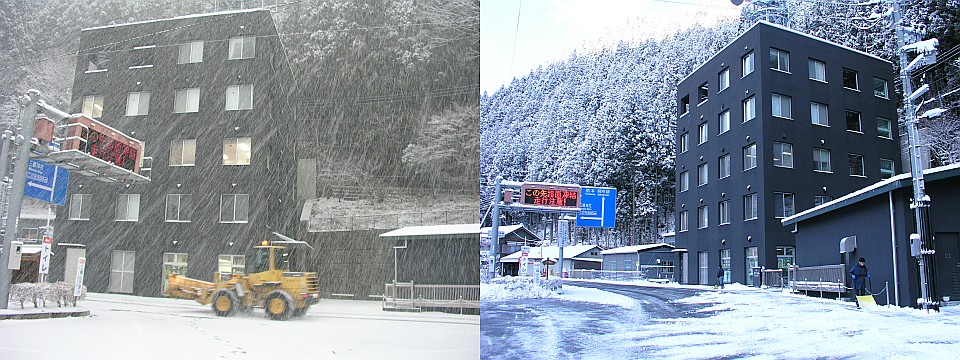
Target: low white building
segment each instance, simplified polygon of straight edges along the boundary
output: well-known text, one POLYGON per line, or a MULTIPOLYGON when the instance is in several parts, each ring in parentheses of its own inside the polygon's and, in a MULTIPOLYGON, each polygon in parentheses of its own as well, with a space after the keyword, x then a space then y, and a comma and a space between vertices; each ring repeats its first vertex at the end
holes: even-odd
MULTIPOLYGON (((601 249, 595 245, 575 245, 563 247, 563 267, 562 271, 569 272, 573 270, 600 270, 602 261, 601 249)), ((528 254, 529 263, 539 264, 543 259, 547 258, 556 260, 558 264, 548 267, 550 276, 557 276, 561 273, 559 261, 560 257, 558 246, 548 246, 546 247, 530 247, 530 251, 528 254)), ((522 251, 517 251, 501 259, 504 269, 504 275, 518 275, 520 267, 519 262, 522 251)))

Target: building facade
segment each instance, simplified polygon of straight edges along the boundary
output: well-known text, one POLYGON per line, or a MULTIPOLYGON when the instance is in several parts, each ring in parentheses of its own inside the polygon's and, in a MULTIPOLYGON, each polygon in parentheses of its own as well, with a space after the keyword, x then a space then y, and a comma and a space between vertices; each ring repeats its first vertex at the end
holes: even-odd
POLYGON ((678 104, 676 174, 676 243, 679 248, 683 283, 709 284, 721 266, 725 272, 724 281, 754 285, 761 268, 784 268, 795 261, 795 241, 792 229, 781 226, 780 220, 894 175, 901 164, 892 64, 886 60, 769 23, 758 22, 681 81, 677 88, 678 104))
POLYGON ((91 291, 159 296, 170 273, 175 272, 199 279, 211 279, 214 273, 244 272, 247 252, 274 232, 290 234, 297 227, 296 174, 296 137, 303 126, 296 115, 296 84, 270 12, 262 9, 214 13, 85 29, 81 32, 71 111, 83 113, 144 142, 148 182, 144 184, 107 183, 82 176, 71 176, 68 203, 57 214, 55 242, 70 246, 55 246, 51 280, 72 279, 77 256, 86 256, 85 283, 91 291))

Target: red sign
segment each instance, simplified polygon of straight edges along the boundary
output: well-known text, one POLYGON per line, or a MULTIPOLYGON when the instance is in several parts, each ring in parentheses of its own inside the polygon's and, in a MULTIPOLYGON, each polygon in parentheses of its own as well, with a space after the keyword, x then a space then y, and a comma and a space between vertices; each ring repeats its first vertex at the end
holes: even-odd
POLYGON ((561 185, 538 183, 524 183, 521 187, 521 201, 523 205, 527 205, 551 207, 579 209, 580 205, 580 195, 581 191, 579 186, 561 185))
POLYGON ((143 145, 138 141, 96 120, 88 118, 84 115, 76 115, 68 119, 68 137, 62 146, 62 150, 78 150, 127 170, 138 173, 143 154, 143 145))

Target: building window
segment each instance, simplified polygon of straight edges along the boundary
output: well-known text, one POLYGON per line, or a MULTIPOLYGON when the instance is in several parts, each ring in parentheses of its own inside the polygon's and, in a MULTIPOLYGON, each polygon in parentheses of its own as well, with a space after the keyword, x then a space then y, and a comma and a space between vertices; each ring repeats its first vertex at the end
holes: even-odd
POLYGON ((731 163, 730 158, 731 158, 729 154, 726 154, 719 157, 719 180, 730 176, 731 171, 730 170, 731 163))
POLYGON ((226 138, 223 142, 223 165, 249 165, 251 157, 251 137, 245 137, 243 138, 226 138))
POLYGON ((687 95, 682 98, 681 99, 679 105, 679 113, 681 116, 688 113, 690 108, 690 104, 689 95, 687 95))
POLYGON ((689 171, 685 171, 680 173, 679 178, 680 188, 680 192, 683 192, 689 190, 689 171))
POLYGON ((773 156, 774 166, 781 167, 789 168, 793 168, 792 144, 777 142, 773 142, 773 156))
POLYGON ((678 217, 679 217, 678 222, 679 230, 680 232, 687 231, 688 229, 688 212, 686 211, 680 211, 678 217))
POLYGON ((88 62, 87 66, 86 73, 100 72, 107 71, 107 67, 109 60, 106 52, 95 52, 87 55, 88 62))
POLYGON ((225 110, 247 110, 252 109, 253 97, 253 84, 247 84, 245 85, 236 85, 228 86, 226 90, 226 105, 225 110))
POLYGON ((858 79, 858 73, 854 70, 843 68, 843 87, 854 90, 859 90, 858 79))
POLYGON ((777 70, 789 73, 789 53, 785 51, 773 48, 770 48, 770 65, 771 69, 777 70))
POLYGON ((829 126, 829 122, 828 107, 827 105, 814 102, 811 102, 811 120, 812 124, 825 126, 829 126))
POLYGON ((220 223, 244 223, 248 222, 249 198, 249 194, 221 194, 220 213, 220 223))
POLYGON ((756 116, 755 98, 756 97, 752 96, 747 99, 743 101, 743 121, 744 123, 748 121, 753 120, 756 116))
POLYGON ((175 140, 171 141, 170 150, 170 157, 169 166, 195 166, 196 143, 196 139, 184 139, 182 140, 175 140))
POLYGON ((892 125, 891 120, 883 118, 877 118, 877 128, 878 136, 882 138, 892 139, 892 125))
POLYGON ((229 39, 229 53, 228 60, 243 59, 254 58, 255 53, 256 37, 237 37, 229 39))
POLYGON ((865 176, 864 173, 863 156, 858 154, 848 154, 848 158, 849 174, 851 176, 865 176))
POLYGON ((790 119, 792 114, 791 107, 791 97, 783 95, 777 94, 772 94, 772 115, 783 118, 790 119))
POLYGON ((833 200, 834 199, 830 196, 820 195, 816 195, 814 201, 814 207, 819 206, 829 202, 833 200))
POLYGON ((634 270, 631 265, 631 260, 627 259, 623 261, 623 270, 626 271, 630 271, 634 270))
POLYGON ((746 247, 745 250, 745 261, 746 283, 749 286, 753 286, 754 280, 754 275, 752 269, 759 267, 758 256, 759 252, 757 247, 746 247))
POLYGON ((720 266, 723 270, 723 276, 721 280, 725 283, 730 283, 731 281, 730 277, 731 273, 731 257, 729 249, 720 249, 720 266))
POLYGON ((139 116, 148 115, 150 99, 150 92, 133 92, 128 95, 127 107, 126 112, 126 116, 139 116))
POLYGON ((702 186, 707 184, 708 182, 708 164, 705 163, 698 166, 698 186, 702 186))
POLYGON ((709 277, 708 256, 708 252, 698 252, 698 267, 699 265, 698 280, 699 284, 704 285, 708 285, 710 280, 709 277))
POLYGON ((140 46, 134 47, 131 53, 132 62, 129 69, 150 68, 154 66, 153 52, 155 51, 156 45, 146 45, 144 46, 140 46))
POLYGON ((847 130, 853 132, 862 133, 860 113, 858 112, 847 110, 845 113, 846 122, 847 126, 847 130))
POLYGON ((719 73, 719 77, 718 81, 719 85, 718 92, 722 91, 727 88, 729 87, 729 69, 724 69, 723 71, 719 73))
POLYGON ((688 133, 683 133, 685 134, 680 135, 678 146, 679 147, 679 151, 681 154, 687 152, 688 148, 689 148, 688 143, 688 133))
POLYGON ((730 223, 729 208, 729 200, 725 200, 718 203, 719 215, 719 225, 724 225, 730 223))
POLYGON ((809 77, 811 80, 815 80, 823 82, 826 82, 825 71, 825 63, 814 59, 809 59, 809 77))
POLYGON ((102 95, 91 95, 83 97, 82 113, 88 116, 93 119, 97 119, 102 117, 103 105, 104 99, 102 95))
POLYGON ((706 122, 699 125, 699 141, 698 145, 704 143, 708 141, 708 122, 707 124, 706 122))
POLYGON ((719 115, 719 134, 722 134, 730 130, 730 114, 729 110, 725 111, 719 115))
POLYGON ((756 144, 754 143, 743 148, 743 161, 744 171, 752 169, 757 166, 757 157, 756 144))
POLYGON ((140 196, 139 194, 119 194, 117 202, 116 221, 138 221, 139 214, 140 196))
POLYGON ((708 208, 707 206, 703 206, 698 208, 698 228, 702 229, 708 227, 709 218, 708 215, 708 208))
POLYGON ((193 42, 185 43, 179 45, 179 49, 178 64, 198 63, 202 62, 203 57, 204 41, 195 41, 193 42))
POLYGON ((702 83, 698 88, 698 99, 699 103, 702 103, 708 100, 709 89, 708 84, 709 83, 702 83))
POLYGON ((895 175, 895 164, 893 160, 886 159, 880 158, 880 175, 881 179, 886 179, 891 177, 895 175))
POLYGON ((814 166, 814 170, 820 172, 830 172, 832 171, 830 155, 830 150, 816 148, 813 150, 814 166))
POLYGON ((785 218, 794 215, 794 194, 790 193, 776 192, 774 193, 775 209, 775 218, 785 218))
POLYGON ((742 78, 748 75, 754 71, 754 53, 752 51, 742 57, 742 78))
POLYGON ((758 218, 758 201, 757 194, 753 193, 744 196, 744 220, 752 220, 758 218))
POLYGON ((200 88, 189 88, 187 89, 178 89, 175 93, 175 113, 194 113, 199 111, 200 88))
POLYGON ((244 255, 218 255, 218 272, 224 274, 243 274, 245 269, 244 268, 245 266, 244 255))
POLYGON ((190 194, 166 194, 165 219, 166 222, 190 222, 190 216, 191 212, 189 198, 190 200, 190 194))
POLYGON ((90 209, 92 206, 92 194, 72 194, 70 203, 69 214, 68 216, 69 220, 90 220, 90 209))
POLYGON ((786 274, 788 269, 795 264, 795 248, 791 246, 776 246, 777 256, 777 268, 783 270, 782 274, 786 274))
POLYGON ((873 79, 874 91, 874 95, 881 98, 888 99, 888 85, 887 81, 879 78, 874 77, 873 79))
POLYGON ((162 274, 163 284, 163 289, 166 289, 169 284, 169 278, 171 274, 186 275, 188 263, 188 253, 163 253, 163 270, 162 274))

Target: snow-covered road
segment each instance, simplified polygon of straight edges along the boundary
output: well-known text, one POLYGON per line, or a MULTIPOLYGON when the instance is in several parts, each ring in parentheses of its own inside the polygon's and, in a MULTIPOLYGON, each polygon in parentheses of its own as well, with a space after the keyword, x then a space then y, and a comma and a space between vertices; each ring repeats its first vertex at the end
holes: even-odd
POLYGON ((36 320, 0 320, 0 359, 202 359, 366 359, 379 358, 402 359, 478 359, 479 318, 475 315, 386 312, 380 311, 380 302, 333 300, 323 300, 311 308, 304 318, 281 322, 265 319, 261 308, 247 316, 217 318, 209 308, 191 301, 106 294, 91 294, 80 305, 91 310, 91 317, 36 320))

